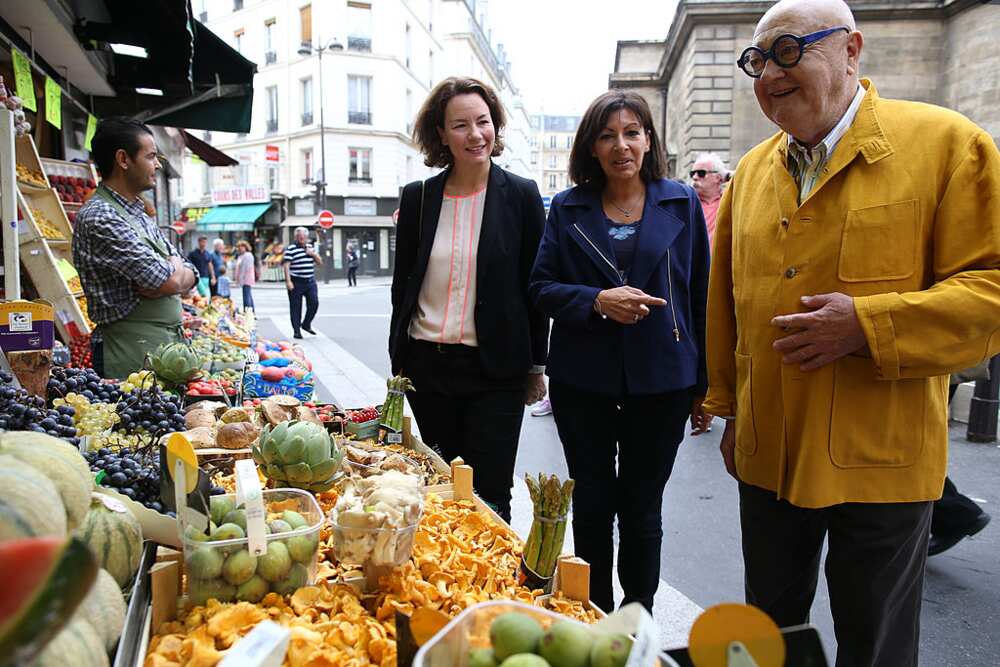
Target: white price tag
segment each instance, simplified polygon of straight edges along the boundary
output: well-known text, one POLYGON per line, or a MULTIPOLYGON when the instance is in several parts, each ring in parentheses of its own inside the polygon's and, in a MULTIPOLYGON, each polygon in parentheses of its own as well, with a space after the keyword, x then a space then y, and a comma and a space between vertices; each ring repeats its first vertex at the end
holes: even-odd
POLYGON ((226 654, 220 663, 220 667, 279 667, 283 662, 287 652, 290 636, 289 630, 272 621, 266 620, 257 624, 252 631, 234 645, 226 654))
POLYGON ((264 523, 265 513, 260 482, 255 463, 252 459, 242 459, 235 462, 236 484, 236 506, 244 505, 247 519, 248 550, 257 557, 267 553, 267 543, 264 523))

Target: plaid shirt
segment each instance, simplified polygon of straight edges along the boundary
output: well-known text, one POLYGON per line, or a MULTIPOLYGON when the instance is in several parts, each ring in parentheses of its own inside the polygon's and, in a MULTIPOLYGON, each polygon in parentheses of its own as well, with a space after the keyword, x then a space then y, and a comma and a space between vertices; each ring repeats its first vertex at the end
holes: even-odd
MULTIPOLYGON (((76 218, 72 244, 74 264, 79 274, 87 299, 89 317, 97 325, 108 324, 126 317, 138 303, 139 297, 135 289, 156 290, 173 274, 170 264, 156 253, 136 232, 132 224, 122 218, 117 210, 99 196, 92 196, 80 209, 76 218)), ((179 256, 176 248, 165 239, 156 224, 145 213, 143 204, 138 200, 129 202, 109 188, 112 195, 152 239, 161 239, 172 256, 179 256)))

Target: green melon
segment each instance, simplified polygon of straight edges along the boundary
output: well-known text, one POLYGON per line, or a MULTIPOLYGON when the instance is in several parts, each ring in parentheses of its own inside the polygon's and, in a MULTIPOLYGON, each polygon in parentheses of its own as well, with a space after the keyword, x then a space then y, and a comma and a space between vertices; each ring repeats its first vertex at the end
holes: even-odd
POLYGON ((88 511, 90 495, 94 487, 94 480, 87 464, 78 450, 67 442, 41 433, 27 432, 9 432, 0 434, 0 454, 9 454, 32 466, 51 480, 60 494, 67 519, 67 529, 71 531, 81 524, 88 511))
POLYGON ((110 496, 95 493, 83 524, 75 532, 93 551, 101 567, 109 572, 121 588, 128 586, 134 578, 139 566, 142 548, 142 532, 139 522, 125 505, 110 496))
MULTIPOLYGON (((77 617, 50 642, 32 665, 32 667, 66 667, 70 664, 74 667, 110 667, 110 661, 99 634, 92 624, 83 618, 77 617)), ((99 623, 103 622, 99 619, 94 620, 99 623)))
POLYGON ((124 597, 116 581, 108 571, 100 569, 93 587, 76 612, 76 617, 94 621, 94 628, 100 636, 106 649, 110 653, 115 649, 124 627, 127 609, 124 597))
POLYGON ((44 536, 63 537, 67 531, 65 511, 57 488, 46 476, 25 462, 8 455, 0 455, 0 505, 0 542, 23 537, 40 537, 44 536))

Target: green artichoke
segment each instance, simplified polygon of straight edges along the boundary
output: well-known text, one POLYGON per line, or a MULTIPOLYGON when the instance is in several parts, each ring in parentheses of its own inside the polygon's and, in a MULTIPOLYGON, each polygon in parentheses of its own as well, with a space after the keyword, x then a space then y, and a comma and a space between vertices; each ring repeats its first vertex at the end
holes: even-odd
POLYGON ((158 378, 170 384, 181 385, 196 377, 201 372, 203 363, 201 359, 194 352, 189 345, 182 343, 172 343, 165 345, 160 345, 150 358, 150 365, 158 378))
POLYGON ((295 420, 281 423, 273 428, 266 426, 252 450, 254 460, 268 478, 285 485, 314 492, 322 492, 331 489, 340 474, 340 467, 343 454, 332 442, 329 435, 323 426, 310 422, 295 420))

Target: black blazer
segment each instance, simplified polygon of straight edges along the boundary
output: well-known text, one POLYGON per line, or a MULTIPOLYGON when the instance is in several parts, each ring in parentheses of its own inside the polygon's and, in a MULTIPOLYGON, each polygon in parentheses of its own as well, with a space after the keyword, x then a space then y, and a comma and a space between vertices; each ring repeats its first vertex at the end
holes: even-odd
MULTIPOLYGON (((547 317, 531 303, 528 294, 529 279, 545 224, 544 211, 537 185, 532 181, 507 172, 493 163, 490 170, 478 250, 475 316, 476 332, 483 369, 490 378, 504 379, 526 374, 533 365, 544 365, 547 357, 549 322, 547 317)), ((417 229, 420 217, 421 181, 411 183, 403 188, 396 233, 396 248, 392 287, 392 311, 389 341, 389 351, 393 373, 404 367, 409 340, 408 331, 425 275, 437 227, 448 170, 425 181, 422 230, 417 229)))

